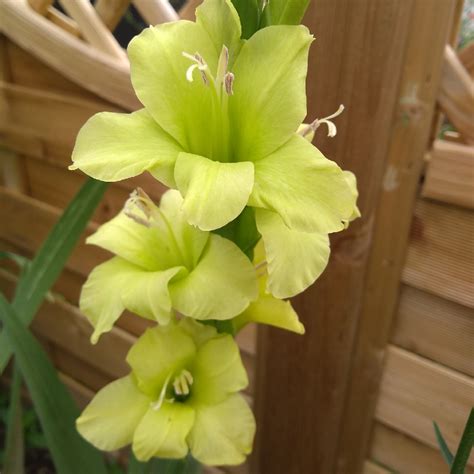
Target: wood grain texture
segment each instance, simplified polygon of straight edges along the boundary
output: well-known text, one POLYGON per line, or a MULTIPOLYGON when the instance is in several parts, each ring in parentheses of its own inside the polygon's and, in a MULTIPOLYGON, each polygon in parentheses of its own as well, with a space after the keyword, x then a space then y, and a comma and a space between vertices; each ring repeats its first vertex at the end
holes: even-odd
POLYGON ((403 281, 410 285, 472 308, 474 307, 474 294, 473 290, 474 280, 474 221, 472 212, 448 205, 423 200, 419 200, 416 205, 405 267, 403 273, 403 281))
POLYGON ((139 102, 134 93, 130 82, 129 71, 129 65, 105 54, 68 33, 37 14, 23 2, 12 0, 3 0, 0 4, 0 31, 21 47, 31 53, 57 71, 88 90, 103 98, 129 110, 134 110, 141 107, 139 102), (95 73, 91 74, 92 69, 95 73))
POLYGON ((170 4, 168 0, 132 0, 135 7, 148 25, 155 25, 167 22, 175 21, 179 19, 179 16, 170 4))
POLYGON ((306 328, 305 336, 301 337, 270 329, 259 332, 257 407, 258 429, 254 473, 294 474, 314 472, 324 473, 335 472, 336 451, 342 422, 343 407, 354 338, 364 284, 363 280, 371 245, 377 195, 383 178, 384 165, 390 140, 392 118, 396 112, 397 91, 409 30, 412 1, 389 1, 316 0, 310 3, 305 22, 318 37, 312 48, 308 81, 309 120, 333 113, 342 102, 348 112, 338 119, 338 136, 331 141, 321 133, 316 135, 316 144, 327 156, 357 175, 360 192, 359 204, 364 218, 352 224, 348 231, 337 235, 332 240, 332 256, 328 268, 316 284, 294 299, 294 306, 306 328))
POLYGON ((109 30, 113 31, 120 21, 122 17, 127 10, 130 4, 130 0, 97 0, 94 6, 99 16, 104 24, 109 30))
POLYGON ((444 202, 474 209, 474 146, 470 146, 459 143, 453 143, 437 139, 429 153, 429 163, 422 190, 422 196, 428 198, 435 199, 444 202))
POLYGON ((401 291, 399 305, 393 333, 391 340, 393 344, 470 376, 474 376, 474 311, 469 308, 420 290, 403 285, 401 291))
POLYGON ((389 474, 390 472, 389 470, 379 465, 372 461, 368 460, 367 459, 364 463, 363 470, 363 474, 389 474))
MULTIPOLYGON (((433 427, 433 421, 437 422, 450 449, 455 452, 461 438, 464 427, 471 408, 474 404, 474 379, 466 376, 404 350, 393 346, 389 346, 376 409, 376 419, 392 428, 408 435, 427 445, 437 448, 437 443, 433 427)), ((474 464, 474 452, 470 459, 470 464, 474 464)))
POLYGON ((401 474, 447 474, 448 471, 447 466, 439 450, 424 444, 412 438, 381 423, 376 422, 373 428, 369 455, 372 460, 387 467, 391 472, 395 472, 401 474))
POLYGON ((376 210, 372 216, 374 228, 369 253, 368 268, 360 301, 354 302, 361 305, 354 348, 350 358, 351 368, 347 375, 349 383, 344 410, 344 422, 341 428, 337 472, 344 474, 350 470, 358 471, 365 457, 371 430, 371 416, 374 412, 379 382, 383 368, 383 358, 397 302, 402 269, 405 256, 413 206, 423 165, 423 159, 433 117, 444 47, 449 32, 455 0, 444 2, 417 0, 411 4, 408 26, 407 41, 396 96, 397 103, 391 121, 385 119, 390 135, 383 178, 379 184, 379 193, 375 200, 376 210), (431 54, 425 53, 428 48, 431 54))

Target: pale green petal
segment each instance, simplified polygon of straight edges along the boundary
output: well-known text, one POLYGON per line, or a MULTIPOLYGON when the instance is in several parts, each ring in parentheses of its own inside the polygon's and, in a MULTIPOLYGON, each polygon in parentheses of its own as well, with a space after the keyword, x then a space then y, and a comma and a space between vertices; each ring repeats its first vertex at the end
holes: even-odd
POLYGON ((132 442, 134 432, 148 408, 151 400, 141 393, 136 386, 131 376, 126 376, 107 385, 96 394, 76 422, 78 432, 88 441, 99 449, 109 451, 120 449, 132 442))
POLYGON ((172 403, 164 402, 161 407, 157 410, 151 407, 142 419, 135 432, 132 448, 137 459, 141 461, 147 461, 152 457, 170 458, 177 459, 185 457, 188 452, 188 446, 186 440, 194 422, 195 416, 194 409, 187 405, 180 403, 172 403))
POLYGON ((243 397, 238 394, 234 394, 220 404, 208 406, 202 405, 196 406, 196 417, 194 425, 189 436, 188 441, 193 457, 205 465, 235 465, 243 463, 251 451, 256 427, 252 412, 243 397))
POLYGON ((103 181, 118 181, 138 175, 149 169, 166 169, 170 175, 178 154, 182 149, 171 136, 166 133, 151 117, 145 109, 130 114, 106 112, 98 113, 88 120, 79 132, 72 155, 73 164, 69 169, 80 169, 90 176, 103 181))
POLYGON ((217 335, 217 331, 215 327, 210 325, 203 324, 196 321, 191 318, 183 318, 179 323, 180 327, 190 336, 191 336, 195 344, 198 349, 205 343, 217 335))
POLYGON ((313 38, 304 26, 270 26, 256 32, 243 46, 233 68, 235 76, 234 93, 229 102, 229 107, 235 152, 239 159, 253 160, 261 158, 272 152, 288 140, 297 129, 306 115, 306 98, 305 85, 308 51, 313 38))
POLYGON ((154 320, 163 325, 168 324, 170 320, 172 309, 170 295, 168 286, 174 278, 178 279, 187 274, 187 270, 183 267, 175 267, 167 270, 155 272, 135 272, 123 283, 122 292, 122 299, 125 307, 138 315, 148 319, 154 320))
POLYGON ((179 261, 179 257, 167 241, 166 234, 158 232, 156 228, 151 228, 136 222, 122 212, 113 219, 100 226, 98 230, 88 238, 86 242, 103 248, 144 269, 152 271, 165 269, 175 265, 179 261))
POLYGON ((186 277, 169 285, 173 307, 182 314, 197 319, 229 319, 243 311, 252 300, 256 299, 257 293, 256 274, 253 266, 247 258, 233 242, 212 233, 209 239, 208 246, 204 252, 202 258, 194 270, 186 277))
POLYGON ((317 279, 324 270, 328 262, 330 251, 329 235, 316 232, 312 233, 300 232, 288 228, 276 213, 259 209, 256 213, 257 228, 262 235, 266 255, 268 274, 267 290, 278 298, 285 298, 293 296, 303 291, 317 279))
POLYGON ((208 34, 215 48, 216 54, 220 55, 223 45, 229 49, 230 57, 230 66, 237 55, 243 42, 240 40, 241 32, 240 18, 230 0, 205 0, 196 10, 196 21, 208 34))
POLYGON ((300 231, 329 233, 339 231, 343 229, 342 221, 350 217, 353 211, 355 200, 342 171, 337 164, 325 158, 319 150, 299 135, 295 134, 288 142, 271 155, 255 163, 255 185, 249 201, 249 205, 268 209, 277 212, 288 226, 300 231))
POLYGON ((210 234, 201 230, 193 226, 188 224, 182 209, 183 203, 183 199, 179 191, 175 190, 168 190, 162 197, 160 203, 160 208, 167 220, 169 226, 172 230, 174 237, 189 268, 195 267, 198 262, 207 243, 210 234))
POLYGON ((163 324, 169 322, 171 310, 171 305, 168 288, 168 283, 175 275, 179 276, 186 273, 182 266, 164 271, 149 272, 118 257, 114 257, 108 261, 99 265, 92 271, 82 289, 80 299, 80 309, 88 318, 94 327, 94 331, 91 337, 91 342, 96 343, 101 334, 110 330, 115 322, 126 308, 131 310, 143 317, 155 320, 163 324))
POLYGON ((356 177, 353 172, 347 171, 343 171, 344 176, 350 188, 352 195, 354 199, 354 206, 353 211, 350 217, 345 221, 344 221, 346 229, 350 222, 362 216, 356 202, 357 202, 358 194, 357 184, 356 177))
POLYGON ((198 227, 203 230, 212 230, 222 227, 237 217, 242 211, 246 205, 254 184, 254 166, 251 162, 229 163, 213 161, 201 156, 184 153, 180 153, 175 168, 175 178, 177 186, 184 198, 183 210, 189 223, 198 227))
POLYGON ((192 368, 192 372, 194 377, 193 392, 193 398, 196 402, 208 404, 213 404, 221 402, 231 394, 247 388, 248 380, 247 374, 241 360, 239 349, 233 338, 229 335, 223 335, 210 340, 201 346, 198 352, 192 368))
POLYGON ((300 334, 304 334, 305 330, 303 325, 300 321, 290 302, 278 299, 269 294, 262 293, 257 301, 253 302, 243 313, 233 320, 234 326, 240 329, 249 323, 254 322, 273 326, 300 334))
POLYGON ((155 400, 157 399, 163 385, 167 379, 187 366, 194 358, 196 351, 196 347, 191 337, 181 328, 177 325, 161 326, 146 330, 145 332, 131 348, 127 356, 127 361, 136 377, 139 388, 155 400))
POLYGON ((186 71, 193 63, 181 54, 185 52, 191 54, 199 53, 205 60, 215 74, 218 57, 214 46, 207 33, 198 24, 183 20, 146 28, 128 44, 128 53, 131 65, 131 77, 133 86, 138 97, 158 124, 166 131, 186 150, 207 156, 210 139, 206 139, 208 130, 202 126, 204 117, 212 117, 212 104, 210 90, 203 83, 197 70, 193 82, 187 82, 186 71))

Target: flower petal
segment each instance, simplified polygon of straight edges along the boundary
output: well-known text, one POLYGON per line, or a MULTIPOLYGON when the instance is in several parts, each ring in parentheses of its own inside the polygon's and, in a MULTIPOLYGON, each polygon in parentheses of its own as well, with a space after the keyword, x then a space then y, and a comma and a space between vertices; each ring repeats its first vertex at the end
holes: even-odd
POLYGON ((196 416, 194 425, 188 437, 188 441, 193 457, 205 465, 235 465, 243 463, 246 457, 251 451, 256 427, 252 412, 243 397, 238 394, 234 394, 218 405, 202 405, 196 406, 196 416))
POLYGON ((268 275, 267 290, 278 298, 285 298, 293 296, 303 291, 317 279, 324 270, 328 262, 330 251, 330 244, 327 234, 315 232, 311 233, 301 232, 288 228, 280 217, 276 213, 260 209, 256 211, 257 228, 262 235, 268 268, 268 275))
POLYGON ((206 31, 198 24, 183 20, 146 28, 128 44, 128 54, 131 64, 131 77, 133 86, 138 97, 158 124, 178 142, 186 150, 206 155, 207 149, 200 148, 206 145, 207 130, 200 124, 203 117, 212 117, 212 99, 209 88, 204 85, 200 77, 196 77, 192 83, 186 80, 186 71, 192 64, 189 59, 182 56, 183 51, 190 54, 199 53, 215 74, 218 57, 215 48, 206 31))
POLYGON ((164 184, 173 185, 172 172, 176 158, 182 149, 171 136, 166 133, 152 118, 145 109, 130 114, 105 112, 96 114, 87 121, 78 134, 72 156, 73 163, 69 169, 80 169, 90 176, 103 181, 118 181, 138 175, 147 170, 152 169, 160 170, 164 177, 169 175, 170 179, 163 179, 164 184))
POLYGON ((149 398, 142 394, 138 389, 130 374, 107 385, 96 394, 76 422, 77 429, 84 438, 99 449, 109 451, 119 449, 131 443, 133 434, 141 419, 148 409, 150 402, 149 398))
POLYGON ((122 211, 116 217, 100 226, 96 232, 87 238, 87 243, 99 246, 146 270, 154 271, 168 268, 175 265, 179 258, 174 249, 167 241, 166 236, 159 232, 154 228, 147 227, 134 221, 122 211))
POLYGON ((183 210, 189 223, 198 227, 203 230, 212 230, 222 227, 237 217, 242 211, 246 205, 254 184, 254 166, 251 162, 231 163, 224 163, 210 160, 201 156, 184 153, 180 153, 175 168, 175 178, 177 186, 184 198, 183 210))
POLYGON ((248 376, 242 363, 238 346, 230 335, 224 335, 212 339, 202 345, 199 349, 193 365, 192 372, 194 377, 193 392, 193 399, 200 403, 209 404, 215 404, 221 402, 231 394, 237 392, 246 388, 248 384, 248 376))
POLYGON ((234 93, 229 102, 229 109, 236 156, 253 161, 269 154, 285 143, 298 128, 306 114, 306 98, 305 85, 308 51, 313 38, 304 26, 271 26, 258 31, 244 44, 234 65, 233 72, 235 76, 234 93))
POLYGON ((191 336, 195 344, 198 349, 205 343, 217 335, 217 331, 215 327, 201 323, 197 322, 191 318, 183 318, 179 323, 180 327, 190 336, 191 336))
POLYGON ((133 451, 137 459, 141 461, 147 461, 152 457, 170 458, 177 459, 185 457, 188 452, 188 447, 186 439, 193 425, 195 417, 194 409, 187 405, 180 403, 172 403, 164 402, 157 411, 151 406, 138 426, 133 439, 133 451))
POLYGON ((155 327, 147 330, 130 349, 127 356, 127 362, 131 367, 134 374, 137 378, 137 382, 140 389, 149 395, 153 400, 157 399, 163 385, 169 376, 181 370, 194 358, 196 351, 195 345, 191 337, 181 328, 177 325, 172 325, 155 327))
POLYGON ((91 342, 96 343, 101 334, 110 330, 125 308, 132 310, 143 317, 156 320, 163 324, 169 322, 171 310, 171 306, 168 288, 169 281, 176 275, 185 273, 184 267, 177 267, 161 272, 148 272, 118 257, 114 257, 108 261, 99 265, 92 271, 82 289, 80 299, 80 309, 88 318, 95 329, 91 337, 91 342))
POLYGON ((303 325, 300 321, 290 302, 278 299, 269 294, 263 293, 255 302, 251 303, 246 310, 233 320, 235 327, 240 328, 251 322, 266 324, 300 334, 304 334, 305 330, 303 325))
POLYGON ((342 221, 349 218, 353 211, 355 200, 350 188, 342 171, 336 163, 325 158, 319 150, 300 136, 295 134, 292 138, 274 153, 255 163, 255 185, 249 201, 249 205, 268 209, 277 212, 282 218, 288 227, 301 231, 329 233, 339 231, 343 229, 342 221))
POLYGON ((362 216, 356 203, 357 201, 358 195, 357 182, 356 177, 353 172, 347 171, 343 171, 344 176, 350 188, 352 195, 354 199, 354 206, 353 211, 349 219, 345 221, 345 228, 347 228, 350 222, 362 216))
POLYGON ((173 307, 182 314, 197 319, 229 319, 243 311, 251 301, 257 297, 257 289, 255 269, 247 258, 234 243, 215 234, 211 234, 209 239, 208 246, 204 252, 202 258, 198 264, 188 276, 170 284, 170 291, 173 307))
POLYGON ((229 50, 230 58, 230 65, 237 55, 243 42, 240 40, 241 34, 241 28, 240 19, 238 14, 230 0, 205 0, 196 10, 196 21, 208 34, 215 48, 216 55, 219 56, 224 44, 229 50))

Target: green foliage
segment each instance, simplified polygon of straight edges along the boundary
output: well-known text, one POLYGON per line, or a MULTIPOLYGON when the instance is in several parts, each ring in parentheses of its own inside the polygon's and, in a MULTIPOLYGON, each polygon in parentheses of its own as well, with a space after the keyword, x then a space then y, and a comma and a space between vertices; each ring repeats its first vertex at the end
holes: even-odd
POLYGON ((129 460, 128 474, 153 474, 157 473, 162 474, 200 474, 202 471, 200 464, 189 455, 185 458, 180 460, 176 460, 154 459, 146 463, 139 462, 131 452, 129 460))
POLYGON ((80 437, 75 428, 75 421, 79 413, 77 408, 66 388, 59 379, 55 369, 39 344, 29 331, 24 327, 17 313, 2 294, 0 300, 0 318, 4 325, 4 330, 9 341, 14 350, 15 360, 19 367, 27 385, 42 425, 58 473, 76 474, 83 474, 87 472, 98 474, 106 473, 106 468, 101 455, 80 437))
POLYGON ((239 15, 241 23, 242 29, 242 38, 247 39, 251 37, 259 28, 261 16, 260 1, 258 0, 232 0, 232 2, 239 15))
POLYGON ((271 0, 264 10, 262 19, 261 26, 280 25, 296 25, 300 23, 311 0, 271 0))
MULTIPOLYGON (((102 196, 106 188, 106 184, 90 178, 82 187, 56 224, 31 263, 26 268, 17 286, 12 306, 19 316, 24 325, 29 325, 48 291, 59 275, 102 196)), ((11 355, 12 348, 3 331, 0 335, 0 373, 3 371, 11 355)))
POLYGON ((437 423, 433 422, 435 433, 440 450, 443 457, 448 465, 449 466, 451 466, 453 461, 454 457, 445 441, 440 429, 437 423))

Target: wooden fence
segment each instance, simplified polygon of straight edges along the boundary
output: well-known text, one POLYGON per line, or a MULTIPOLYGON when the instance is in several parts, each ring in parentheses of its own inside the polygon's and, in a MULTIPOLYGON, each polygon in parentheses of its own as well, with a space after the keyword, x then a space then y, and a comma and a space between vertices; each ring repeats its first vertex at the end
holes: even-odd
MULTIPOLYGON (((449 46, 456 36, 461 0, 313 0, 305 20, 317 38, 313 47, 308 84, 310 118, 329 114, 342 102, 348 110, 338 123, 338 136, 332 140, 317 136, 319 148, 358 176, 363 217, 332 242, 333 254, 326 274, 294 302, 308 332, 303 338, 272 329, 258 330, 250 327, 238 337, 251 381, 247 396, 254 400, 259 425, 254 462, 231 471, 262 474, 339 473, 384 473, 394 470, 406 474, 447 472, 435 444, 431 420, 438 421, 451 447, 455 447, 474 397, 473 234, 474 181, 473 174, 473 47, 457 56, 449 46), (444 140, 434 140, 440 124, 438 105, 458 131, 444 140)), ((64 16, 47 0, 0 0, 0 154, 2 174, 0 192, 0 247, 32 256, 63 209, 86 178, 78 172, 66 171, 77 131, 89 116, 99 111, 133 110, 139 107, 130 85, 126 61, 111 34, 130 0, 98 0, 95 11, 87 2, 68 0, 62 2, 70 16, 64 16)), ((96 389, 127 371, 123 356, 148 323, 127 313, 96 347, 89 344, 90 327, 76 307, 80 288, 87 274, 108 254, 81 241, 32 326, 80 404, 86 403, 96 389)), ((85 235, 119 212, 129 192, 139 184, 157 200, 164 189, 146 175, 110 186, 85 235)), ((149 24, 175 18, 164 0, 134 0, 134 4, 149 24)), ((1 262, 0 287, 11 294, 16 281, 15 267, 1 262)), ((194 0, 186 6, 183 15, 192 18, 194 0)))

